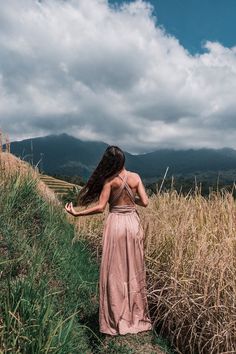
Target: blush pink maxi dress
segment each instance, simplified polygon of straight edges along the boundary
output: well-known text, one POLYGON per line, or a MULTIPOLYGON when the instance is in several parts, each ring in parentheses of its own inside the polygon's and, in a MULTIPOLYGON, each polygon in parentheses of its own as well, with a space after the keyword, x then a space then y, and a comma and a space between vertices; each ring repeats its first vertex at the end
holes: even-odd
POLYGON ((99 296, 99 322, 100 332, 112 335, 123 335, 129 333, 137 333, 143 331, 151 330, 152 326, 148 310, 148 306, 146 292, 146 279, 144 259, 143 240, 144 233, 136 207, 134 194, 127 182, 127 173, 124 178, 118 175, 122 180, 122 184, 110 200, 110 204, 109 213, 105 222, 102 241, 103 247, 100 271, 99 296), (124 189, 132 201, 132 205, 114 205, 115 202, 121 195, 124 189))

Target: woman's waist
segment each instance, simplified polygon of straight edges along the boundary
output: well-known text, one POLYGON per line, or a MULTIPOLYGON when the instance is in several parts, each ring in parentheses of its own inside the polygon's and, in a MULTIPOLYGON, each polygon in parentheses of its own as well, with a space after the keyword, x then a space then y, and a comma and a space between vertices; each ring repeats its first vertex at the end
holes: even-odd
POLYGON ((109 212, 114 213, 126 213, 137 212, 136 206, 134 205, 130 205, 126 204, 128 205, 110 205, 109 208, 109 212))

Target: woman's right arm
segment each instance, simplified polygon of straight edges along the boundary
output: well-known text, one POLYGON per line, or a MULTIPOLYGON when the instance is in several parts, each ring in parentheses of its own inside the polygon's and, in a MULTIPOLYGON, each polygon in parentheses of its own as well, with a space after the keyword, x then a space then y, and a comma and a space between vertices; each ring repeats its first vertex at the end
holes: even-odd
POLYGON ((141 206, 146 207, 147 207, 148 203, 148 198, 147 194, 145 190, 145 188, 141 179, 139 175, 137 175, 139 179, 137 190, 138 197, 139 198, 135 197, 135 203, 141 206))

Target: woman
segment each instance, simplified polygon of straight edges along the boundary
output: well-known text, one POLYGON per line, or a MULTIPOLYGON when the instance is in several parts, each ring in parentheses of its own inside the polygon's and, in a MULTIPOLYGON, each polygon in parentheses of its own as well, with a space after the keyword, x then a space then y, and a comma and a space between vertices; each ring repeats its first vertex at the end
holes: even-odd
POLYGON ((125 156, 122 150, 116 146, 109 146, 106 150, 101 160, 85 186, 82 189, 79 195, 78 205, 86 206, 90 203, 99 200, 96 205, 79 212, 75 211, 72 203, 67 203, 65 207, 66 211, 75 216, 80 216, 101 213, 105 210, 108 201, 109 205, 109 213, 106 219, 103 232, 103 242, 102 257, 100 269, 99 298, 99 318, 100 332, 112 335, 136 333, 153 329, 148 312, 143 246, 143 229, 140 223, 140 219, 136 208, 136 204, 145 207, 148 205, 148 198, 141 180, 138 174, 126 170, 125 165, 125 156), (137 192, 138 196, 134 196, 137 192))

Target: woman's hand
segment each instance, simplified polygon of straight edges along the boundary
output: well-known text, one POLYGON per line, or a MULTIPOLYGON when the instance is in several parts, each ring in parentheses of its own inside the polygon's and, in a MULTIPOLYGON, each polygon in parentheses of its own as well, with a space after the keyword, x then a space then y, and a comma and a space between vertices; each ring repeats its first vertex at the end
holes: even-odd
POLYGON ((77 213, 74 208, 72 202, 68 203, 66 203, 65 208, 66 211, 70 214, 74 216, 77 216, 77 213))

